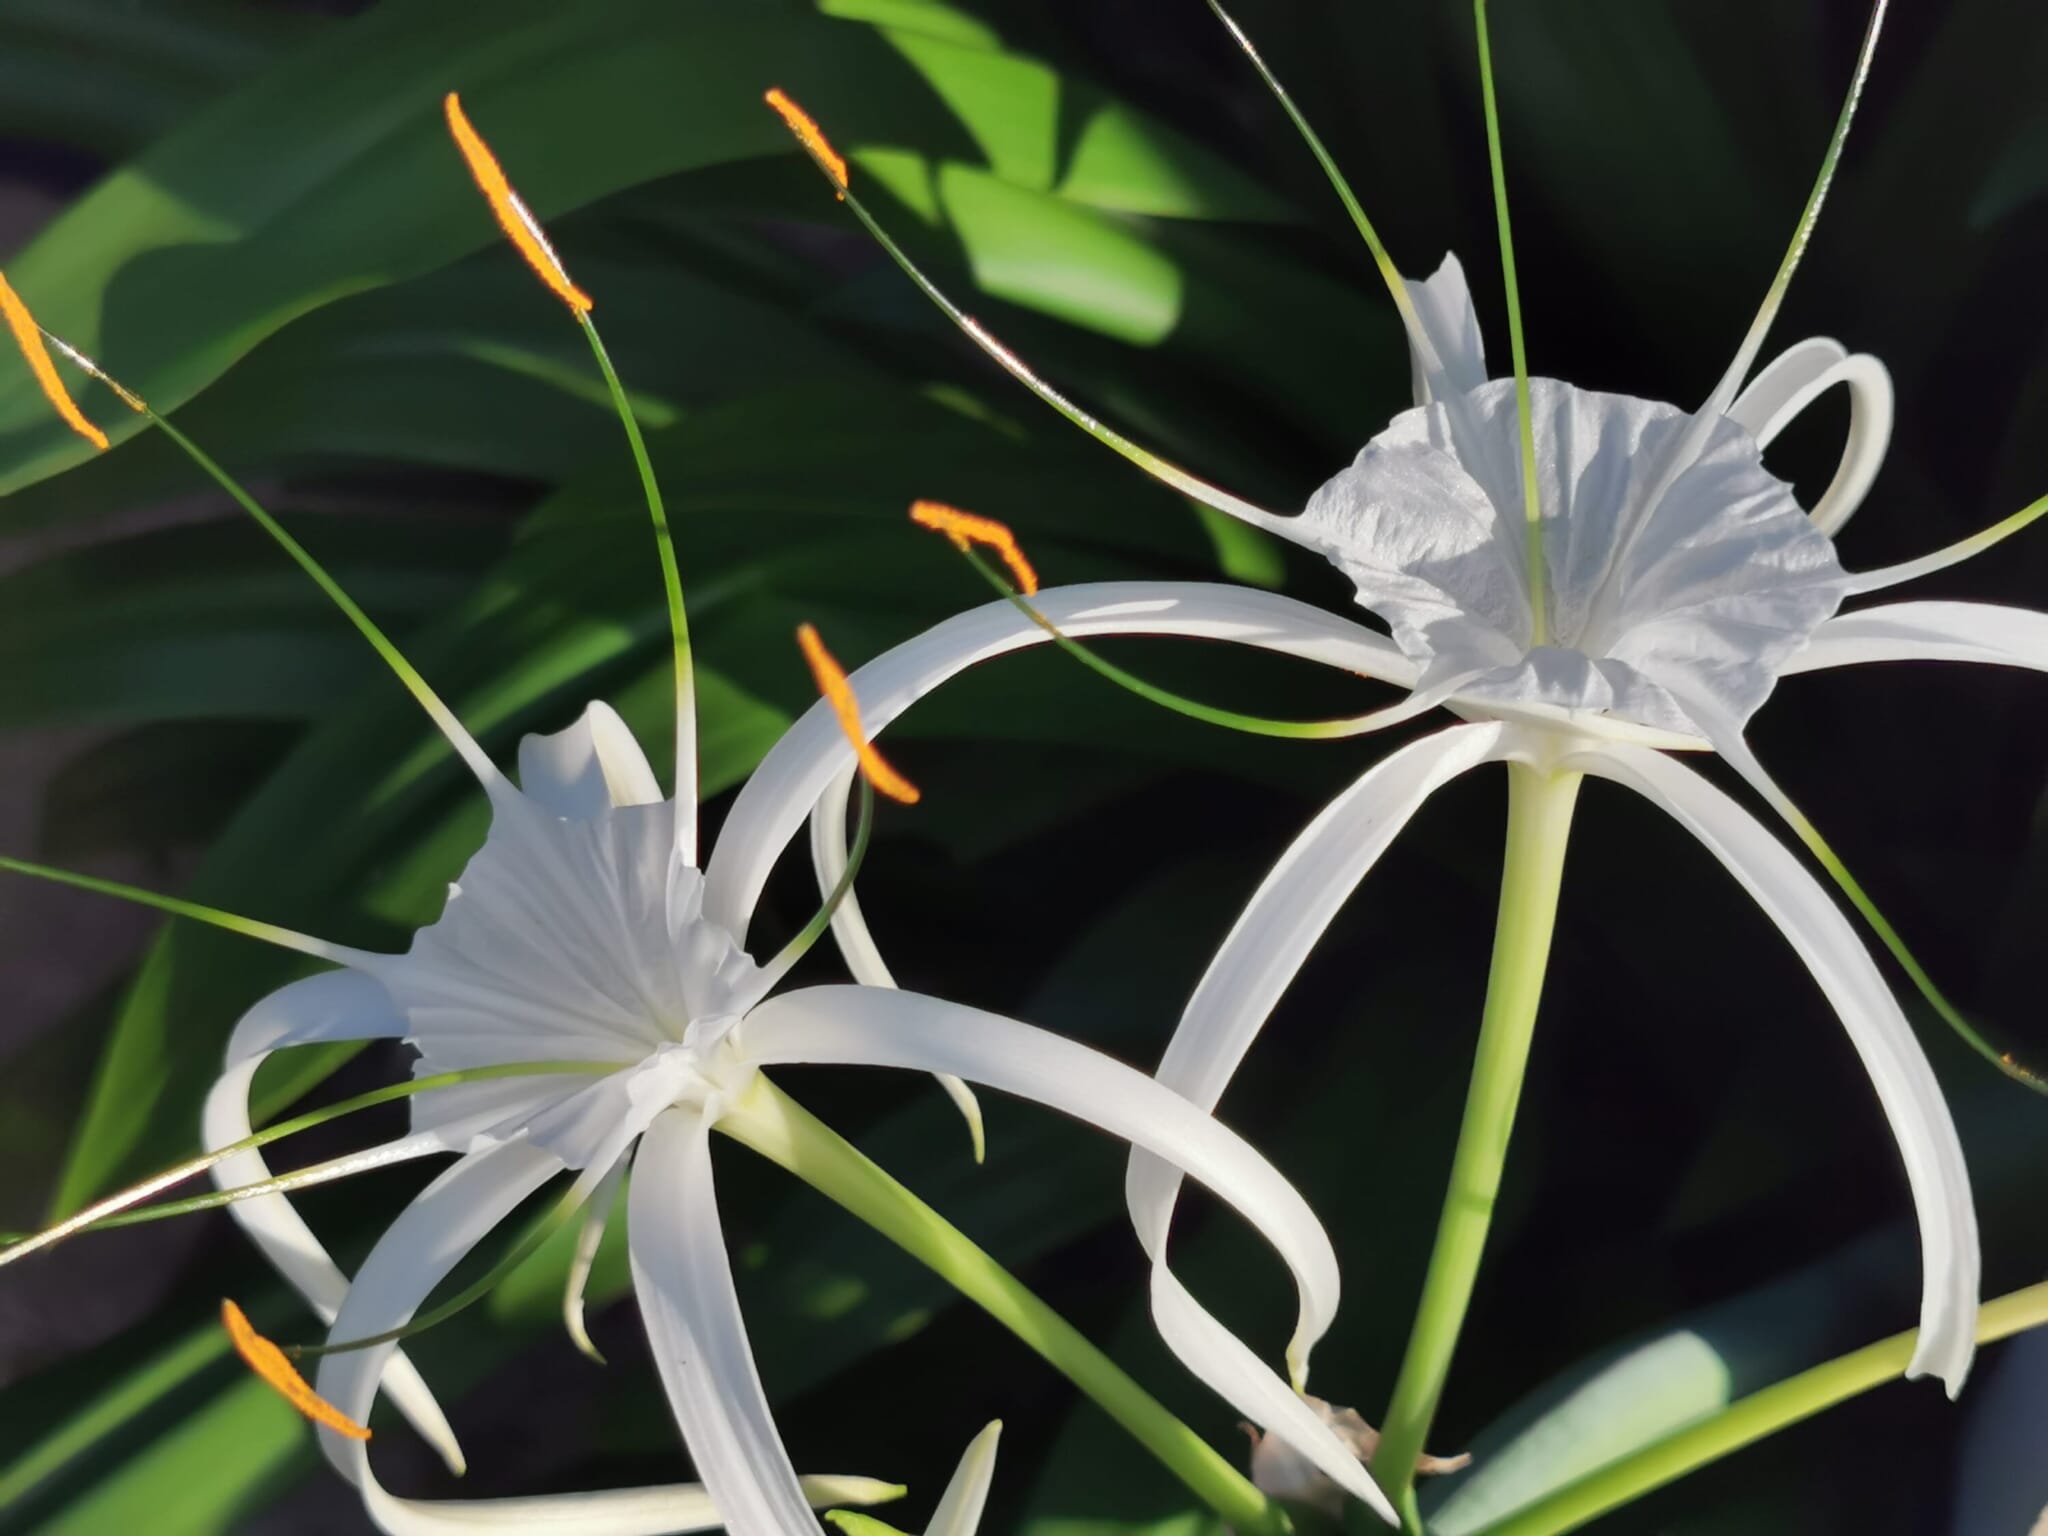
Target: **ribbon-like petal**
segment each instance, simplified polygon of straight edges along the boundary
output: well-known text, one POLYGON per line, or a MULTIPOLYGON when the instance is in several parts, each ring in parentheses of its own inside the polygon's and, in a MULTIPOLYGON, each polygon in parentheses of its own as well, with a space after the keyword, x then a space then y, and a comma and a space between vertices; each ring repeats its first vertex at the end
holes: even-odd
MULTIPOLYGON (((1076 638, 1113 634, 1175 636, 1232 641, 1306 659, 1407 687, 1415 682, 1416 670, 1386 638, 1351 620, 1278 595, 1221 584, 1116 582, 1047 589, 1032 600, 1040 614, 1076 638)), ((754 907, 777 858, 853 753, 829 707, 821 702, 801 717, 765 757, 732 807, 706 871, 705 916, 743 944, 754 907)), ((1051 640, 1046 630, 1007 601, 1000 600, 951 618, 858 669, 849 679, 861 702, 863 727, 874 735, 917 700, 975 663, 1051 640)))
MULTIPOLYGON (((824 986, 771 997, 743 1023, 745 1055, 756 1065, 795 1064, 869 1065, 944 1072, 1057 1109, 1147 1150, 1201 1181, 1248 1220, 1287 1264, 1298 1291, 1299 1315, 1287 1355, 1297 1384, 1305 1379, 1308 1354, 1334 1317, 1339 1291, 1337 1264, 1326 1233, 1302 1197, 1258 1152, 1207 1114, 1144 1074, 1084 1045, 1021 1022, 917 994, 853 986, 824 986)), ((1255 1415, 1392 1523, 1392 1509, 1351 1452, 1311 1413, 1304 1421, 1274 1410, 1292 1392, 1161 1269, 1154 1276, 1154 1298, 1167 1297, 1165 1312, 1156 1312, 1163 1338, 1193 1372, 1247 1414, 1255 1415), (1263 1385, 1255 1392, 1245 1390, 1252 1371, 1263 1385)))
POLYGON ((1919 1216, 1924 1270, 1919 1337, 1907 1375, 1938 1374, 1952 1397, 1959 1393, 1973 1357, 1980 1260, 1975 1214, 1962 1148, 1940 1087, 1914 1032, 1852 926, 1816 880, 1765 827, 1727 795, 1672 758, 1637 748, 1614 746, 1572 755, 1564 765, 1626 785, 1666 811, 1716 856, 1779 928, 1829 998, 1865 1065, 1899 1145, 1919 1216))
POLYGON ((817 1528, 770 1412, 749 1345, 726 1250, 712 1181, 709 1117, 677 1109, 657 1119, 642 1142, 629 1195, 629 1245, 635 1287, 655 1361, 695 1465, 734 1536, 817 1536, 817 1528))

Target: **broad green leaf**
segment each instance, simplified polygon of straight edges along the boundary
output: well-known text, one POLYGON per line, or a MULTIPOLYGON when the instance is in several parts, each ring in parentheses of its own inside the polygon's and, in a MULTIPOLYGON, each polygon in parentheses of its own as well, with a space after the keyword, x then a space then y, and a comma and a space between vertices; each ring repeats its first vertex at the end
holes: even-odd
MULTIPOLYGON (((496 240, 496 231, 439 124, 440 94, 456 88, 542 219, 656 176, 795 150, 758 97, 780 79, 828 120, 847 149, 878 141, 949 150, 964 138, 952 115, 964 79, 986 79, 988 49, 917 36, 906 53, 867 25, 822 17, 787 0, 765 0, 742 9, 644 3, 572 8, 520 0, 495 8, 488 30, 458 0, 430 0, 361 16, 205 111, 71 207, 15 260, 9 275, 44 323, 100 359, 160 409, 177 406, 289 320, 350 294, 430 270, 496 240), (693 89, 674 89, 677 67, 692 71, 693 89)), ((1041 181, 1074 101, 1043 68, 1022 63, 976 111, 1015 126, 985 143, 997 174, 1041 181)), ((83 459, 88 449, 55 424, 23 372, 0 372, 0 489, 14 489, 83 459)), ((1111 202, 1133 139, 1113 135, 1086 180, 1091 196, 1111 202)), ((1177 148, 1189 177, 1224 176, 1200 150, 1177 148)), ((125 436, 133 423, 109 416, 109 432, 125 436)))

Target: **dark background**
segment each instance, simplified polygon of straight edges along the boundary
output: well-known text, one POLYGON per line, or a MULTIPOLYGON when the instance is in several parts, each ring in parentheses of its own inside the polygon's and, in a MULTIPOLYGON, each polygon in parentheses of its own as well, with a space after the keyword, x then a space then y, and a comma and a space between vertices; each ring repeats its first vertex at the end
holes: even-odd
MULTIPOLYGON (((523 729, 558 729, 594 693, 665 739, 660 593, 615 423, 577 384, 580 341, 496 242, 451 153, 436 139, 438 92, 454 83, 597 297, 598 316, 656 431, 706 667, 713 775, 722 794, 807 696, 789 628, 813 617, 859 660, 982 594, 939 543, 907 529, 901 507, 937 495, 1008 520, 1051 580, 1230 573, 1336 607, 1345 584, 1305 559, 1222 541, 997 374, 925 308, 764 120, 712 145, 771 82, 817 108, 922 259, 1084 403, 1173 456, 1269 505, 1296 505, 1407 400, 1407 360, 1370 262, 1284 118, 1196 0, 540 7, 0 4, 0 250, 41 317, 78 338, 247 474, 506 758, 523 729), (1103 114, 1128 110, 1199 190, 1166 211, 1077 188, 1072 170, 1103 114), (1006 149, 941 86, 963 50, 1042 61, 1051 75, 959 68, 979 110, 1017 130, 1006 149), (1031 187, 1037 125, 1049 124, 1049 185, 1031 187)), ((1477 1445, 1482 1467, 1527 1396, 1605 1350, 1689 1329, 1737 1393, 1911 1324, 1919 1284, 1910 1203, 1882 1116, 1825 1002, 1769 925, 1696 847, 1608 785, 1583 799, 1509 1183, 1434 1449, 1477 1445)), ((481 810, 407 704, 297 575, 156 440, 56 475, 77 448, 0 368, 0 830, 18 848, 364 943, 394 944, 481 834, 481 810)), ((1165 718, 1050 655, 988 667, 912 714, 895 755, 927 791, 916 812, 887 811, 863 883, 864 902, 903 982, 1154 1059, 1207 955, 1288 838, 1383 747, 1227 739, 1165 718)), ((1589 386, 1696 404, 1717 378, 1773 272, 1810 183, 1866 20, 1861 5, 1780 0, 1521 0, 1493 27, 1532 367, 1589 386)), ((1826 333, 1892 368, 1899 421, 1884 473, 1842 543, 1851 568, 1932 549, 2016 509, 2048 483, 2048 14, 1997 0, 1896 5, 1833 198, 1766 353, 1826 333)), ((1440 1197, 1479 1008, 1503 821, 1498 773, 1459 783, 1432 802, 1331 929, 1224 1103, 1324 1214, 1346 1265, 1347 1301, 1315 1387, 1372 1417, 1385 1405, 1440 1197)), ((219 1217, 85 1240, 0 1279, 0 1527, 13 1532, 358 1531, 307 1435, 219 1357, 210 1317, 222 1293, 291 1338, 310 1324, 219 1217)), ((721 1191, 755 1341, 799 1463, 913 1482, 917 1525, 970 1430, 1008 1423, 989 1528, 1192 1528, 1184 1497, 1049 1370, 910 1266, 742 1152, 721 1156, 721 1191)), ((2040 798, 2048 757, 2038 682, 1982 669, 1885 667, 1788 681, 1751 739, 1943 984, 2021 1059, 2048 1060, 2038 959, 2048 926, 2040 798)), ((289 972, 251 946, 22 883, 0 887, 0 1222, 177 1156, 239 1008, 289 972)), ((2013 1344, 1987 1351, 1959 1407, 1930 1383, 1888 1387, 1600 1523, 1602 1531, 2020 1533, 2047 1500, 2048 1360, 2013 1344)), ((1399 262, 1417 276, 1458 251, 1498 368, 1507 365, 1468 11, 1432 0, 1241 0, 1238 12, 1342 164, 1399 262)), ((944 1103, 919 1082, 792 1072, 786 1083, 1018 1268, 1219 1445, 1235 1440, 1226 1406, 1189 1387, 1149 1335, 1115 1147, 1022 1105, 990 1103, 991 1165, 977 1173, 944 1103)), ((546 1268, 419 1346, 454 1403, 480 1495, 685 1475, 629 1299, 595 1314, 604 1372, 569 1348, 546 1268)), ((1959 1048, 1902 989, 1948 1087, 1971 1155, 1985 1240, 1985 1295, 2032 1283, 2048 1264, 2039 1195, 2048 1108, 1959 1048)), ((1279 714, 1360 708, 1378 700, 1302 670, 1201 648, 1122 644, 1117 658, 1206 696, 1279 714)), ((1190 1200, 1178 1260, 1196 1290, 1278 1357, 1286 1297, 1242 1227, 1190 1200)), ((1911 594, 2039 605, 2048 535, 2027 535, 1911 594)), ((321 1194, 306 1206, 355 1257, 402 1199, 407 1174, 321 1194)), ((1827 483, 1845 408, 1826 402, 1770 451, 1809 501, 1827 483)), ((1577 1437, 1621 1449, 1696 1372, 1674 1364, 1577 1437)), ((378 1453, 394 1488, 455 1492, 395 1422, 378 1453)), ((351 1062, 320 1094, 358 1090, 396 1069, 392 1056, 351 1062)), ((769 916, 799 926, 810 900, 796 859, 769 916)))

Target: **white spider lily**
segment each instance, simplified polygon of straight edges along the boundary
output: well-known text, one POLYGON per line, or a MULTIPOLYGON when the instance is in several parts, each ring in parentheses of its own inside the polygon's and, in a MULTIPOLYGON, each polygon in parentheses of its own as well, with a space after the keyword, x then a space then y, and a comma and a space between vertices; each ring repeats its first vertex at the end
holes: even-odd
MULTIPOLYGON (((1334 1256, 1308 1208, 1277 1172, 1204 1113, 1134 1069, 1032 1026, 913 994, 866 986, 817 986, 770 998, 780 968, 757 966, 743 948, 752 899, 729 915, 708 908, 706 882, 678 848, 675 801, 662 799, 639 747, 609 708, 595 704, 567 731, 523 743, 520 788, 491 779, 492 833, 451 891, 445 914, 396 956, 326 947, 345 968, 292 984, 259 1004, 238 1028, 206 1113, 207 1144, 221 1147, 248 1135, 247 1087, 268 1053, 294 1044, 399 1037, 417 1047, 421 1076, 520 1062, 588 1064, 585 1071, 465 1084, 415 1096, 412 1133, 372 1154, 383 1161, 450 1151, 461 1157, 398 1218, 347 1284, 281 1194, 241 1201, 232 1209, 283 1274, 332 1317, 331 1341, 370 1339, 402 1330, 434 1286, 527 1197, 564 1170, 578 1175, 571 1201, 590 1195, 629 1155, 634 1160, 627 1229, 636 1292, 670 1400, 712 1504, 734 1531, 800 1533, 814 1526, 756 1377, 724 1247, 710 1165, 710 1129, 765 1113, 755 1076, 760 1067, 808 1062, 896 1066, 948 1073, 1061 1108, 1199 1176, 1258 1227, 1292 1268, 1303 1300, 1295 1357, 1326 1328, 1338 1294, 1334 1256)), ((378 1485, 362 1442, 322 1430, 328 1456, 359 1485, 376 1520, 398 1536, 470 1527, 477 1507, 397 1500, 378 1485)), ((638 1491, 565 1497, 547 1507, 606 1531, 682 1529, 692 1493, 638 1491)), ((324 1356, 314 1386, 344 1416, 364 1419, 397 1343, 389 1340, 324 1356)), ((410 1376, 392 1375, 385 1386, 430 1435, 446 1435, 410 1376)), ((261 1182, 268 1172, 253 1149, 214 1169, 222 1183, 261 1182)), ((1194 1368, 1216 1381, 1210 1359, 1183 1348, 1194 1368)))
MULTIPOLYGON (((401 955, 366 952, 194 905, 6 859, 0 865, 127 896, 297 950, 340 967, 276 991, 241 1020, 203 1116, 212 1172, 256 1243, 331 1326, 312 1393, 323 1400, 322 1446, 392 1536, 433 1536, 490 1527, 614 1536, 726 1526, 740 1536, 813 1536, 812 1502, 886 1496, 884 1484, 797 1478, 773 1422, 740 1315, 712 1181, 710 1133, 716 1126, 838 1191, 889 1183, 772 1088, 758 1069, 803 1063, 901 1067, 938 1073, 971 1113, 965 1079, 1017 1094, 1087 1121, 1202 1180, 1265 1237, 1289 1268, 1300 1302, 1287 1360, 1297 1388, 1339 1301, 1338 1269, 1326 1234, 1296 1190, 1249 1146, 1169 1088, 1108 1056, 1029 1025, 881 985, 823 986, 770 996, 821 924, 760 966, 745 948, 758 888, 716 899, 697 862, 695 716, 683 598, 658 489, 632 413, 577 287, 451 94, 448 124, 502 225, 589 338, 641 471, 667 590, 676 663, 676 795, 665 799, 637 741, 609 707, 594 702, 568 730, 522 742, 516 788, 373 623, 246 491, 168 422, 69 347, 63 351, 184 447, 335 600, 433 719, 490 798, 492 825, 440 914, 401 955), (703 1484, 490 1502, 424 1502, 391 1496, 374 1477, 362 1425, 381 1386, 457 1471, 462 1461, 444 1418, 396 1345, 435 1286, 529 1197, 560 1174, 575 1175, 557 1217, 589 1207, 566 1310, 581 1343, 580 1290, 609 1197, 631 1160, 627 1239, 636 1294, 663 1383, 703 1484), (250 1132, 248 1089, 266 1057, 294 1045, 401 1038, 419 1051, 411 1133, 383 1146, 274 1182, 250 1132), (346 1280, 280 1189, 441 1152, 458 1157, 381 1236, 353 1281, 346 1280)), ((1177 1295, 1168 1345, 1239 1408, 1290 1389, 1159 1269, 1153 1287, 1177 1295)), ((1325 1424, 1275 1429, 1391 1523, 1393 1508, 1325 1424)), ((779 852, 809 810, 756 796, 728 827, 750 856, 779 852)), ((21 303, 3 289, 7 318, 53 404, 82 426, 21 303)), ((920 1206, 903 1244, 943 1269, 970 1246, 920 1206)), ((830 707, 856 733, 859 708, 808 626, 799 635, 830 707)), ((1195 1461, 1182 1425, 1145 1400, 1151 1446, 1184 1476, 1195 1461)), ((1138 1389, 1097 1356, 1091 1389, 1132 1425, 1138 1389)), ((848 747, 877 788, 915 799, 857 732, 848 747)), ((295 1396, 306 1392, 276 1348, 258 1340, 244 1353, 295 1396)), ((177 1169, 96 1207, 117 1212, 178 1177, 177 1169)), ((1 1255, 15 1257, 90 1223, 84 1214, 1 1255)), ((1249 1518, 1266 1512, 1242 1479, 1234 1506, 1249 1518)), ((890 1217, 915 1199, 891 1184, 890 1217)), ((1021 1330, 1051 1332, 1042 1305, 1021 1330)), ((1052 1359, 1087 1347, 1039 1341, 1052 1359)), ((963 1292, 993 1283, 948 1271, 963 1292)))
MULTIPOLYGON (((1838 616, 1842 599, 1945 567, 2018 529, 2048 508, 2047 497, 1978 537, 1908 565, 1856 576, 1843 569, 1831 541, 1870 488, 1890 432, 1891 392, 1883 367, 1824 338, 1800 343, 1741 388, 1814 224, 1867 71, 1884 10, 1879 0, 1834 138, 1789 252, 1730 370, 1699 412, 1541 379, 1488 380, 1477 317, 1455 258, 1424 282, 1403 281, 1318 141, 1268 74, 1369 242, 1409 333, 1416 401, 1293 516, 1277 515, 1202 480, 1101 424, 1056 390, 917 270, 836 171, 838 193, 912 280, 996 363, 1092 436, 1192 499, 1327 557, 1392 636, 1277 596, 1218 585, 1132 582, 1054 589, 959 616, 872 663, 856 675, 867 733, 973 662, 1050 639, 1141 633, 1229 640, 1319 661, 1409 690, 1406 702, 1327 734, 1354 734, 1440 704, 1467 722, 1394 751, 1333 802, 1281 857, 1214 958, 1160 1064, 1160 1081, 1212 1108, 1274 1004, 1345 899, 1428 796, 1452 778, 1491 760, 1608 779, 1640 793, 1683 825, 1725 866, 1787 937, 1839 1014, 1892 1123, 1920 1220, 1925 1278, 1912 1374, 1936 1374, 1957 1392, 1971 1361, 1980 1261, 1964 1155, 1936 1079, 1904 1015, 1853 928, 1802 864, 1742 807, 1666 752, 1720 751, 1811 844, 1952 1023, 1995 1058, 1938 994, 1746 747, 1741 730, 1783 673, 1881 660, 1958 659, 2048 669, 2048 615, 1986 605, 1911 602, 1838 616), (1762 462, 1763 447, 1821 392, 1839 383, 1851 393, 1852 423, 1840 470, 1810 515, 1762 462)), ((816 714, 784 738, 741 798, 777 796, 794 807, 843 771, 844 750, 816 714)), ((1141 1152, 1132 1156, 1127 1199, 1147 1251, 1162 1253, 1180 1177, 1141 1152)), ((834 919, 849 953, 872 950, 855 910, 834 919)), ((758 889, 758 871, 727 888, 713 863, 713 900, 758 889)), ((1504 197, 1496 181, 1512 319, 1514 282, 1504 197)), ((821 875, 837 866, 821 823, 821 875)))

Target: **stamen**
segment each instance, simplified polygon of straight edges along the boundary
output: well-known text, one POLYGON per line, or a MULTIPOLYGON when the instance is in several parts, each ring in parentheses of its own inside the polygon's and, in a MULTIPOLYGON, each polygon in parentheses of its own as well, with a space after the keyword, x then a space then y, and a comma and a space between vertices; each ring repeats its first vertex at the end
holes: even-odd
POLYGON ((847 161, 831 145, 814 119, 800 107, 778 86, 767 91, 763 100, 775 111, 813 159, 837 186, 842 201, 849 186, 847 161))
POLYGON ((339 1409, 319 1396, 298 1372, 278 1346, 257 1332, 233 1300, 222 1300, 222 1321, 235 1348, 254 1373, 308 1419, 355 1441, 370 1440, 372 1431, 344 1415, 339 1409))
POLYGON ((102 369, 98 363, 63 339, 39 324, 37 328, 45 342, 54 347, 73 363, 110 390, 135 413, 147 416, 151 414, 151 409, 145 401, 102 369))
POLYGON ((79 435, 103 452, 110 446, 106 434, 86 417, 68 392, 43 341, 43 333, 24 303, 0 273, 0 306, 15 340, 45 396, 61 418, 79 435))
POLYGON ((992 548, 1010 571, 1018 589, 1026 596, 1035 595, 1039 588, 1038 576, 1024 554, 1012 530, 997 520, 966 512, 933 501, 919 500, 911 504, 910 515, 913 522, 946 535, 960 552, 966 553, 976 542, 992 548))
POLYGON ((863 733, 858 701, 843 669, 825 648, 815 627, 805 622, 797 631, 797 640, 811 668, 819 692, 831 705, 847 738, 853 746, 865 778, 879 792, 904 804, 916 804, 922 796, 919 790, 891 766, 863 733))
POLYGON ((1219 708, 1160 687, 1107 660, 1067 633, 1007 581, 965 541, 954 540, 966 560, 989 585, 1048 635, 1059 647, 1111 683, 1155 705, 1196 720, 1253 735, 1288 739, 1337 740, 1372 733, 1429 711, 1465 681, 1463 675, 1425 693, 1413 693, 1397 703, 1358 716, 1312 721, 1272 719, 1219 708))
POLYGON ((462 109, 458 94, 450 91, 443 101, 448 127, 471 172, 506 235, 542 281, 576 313, 581 314, 593 309, 593 301, 572 280, 534 215, 513 190, 493 152, 473 128, 462 109))

